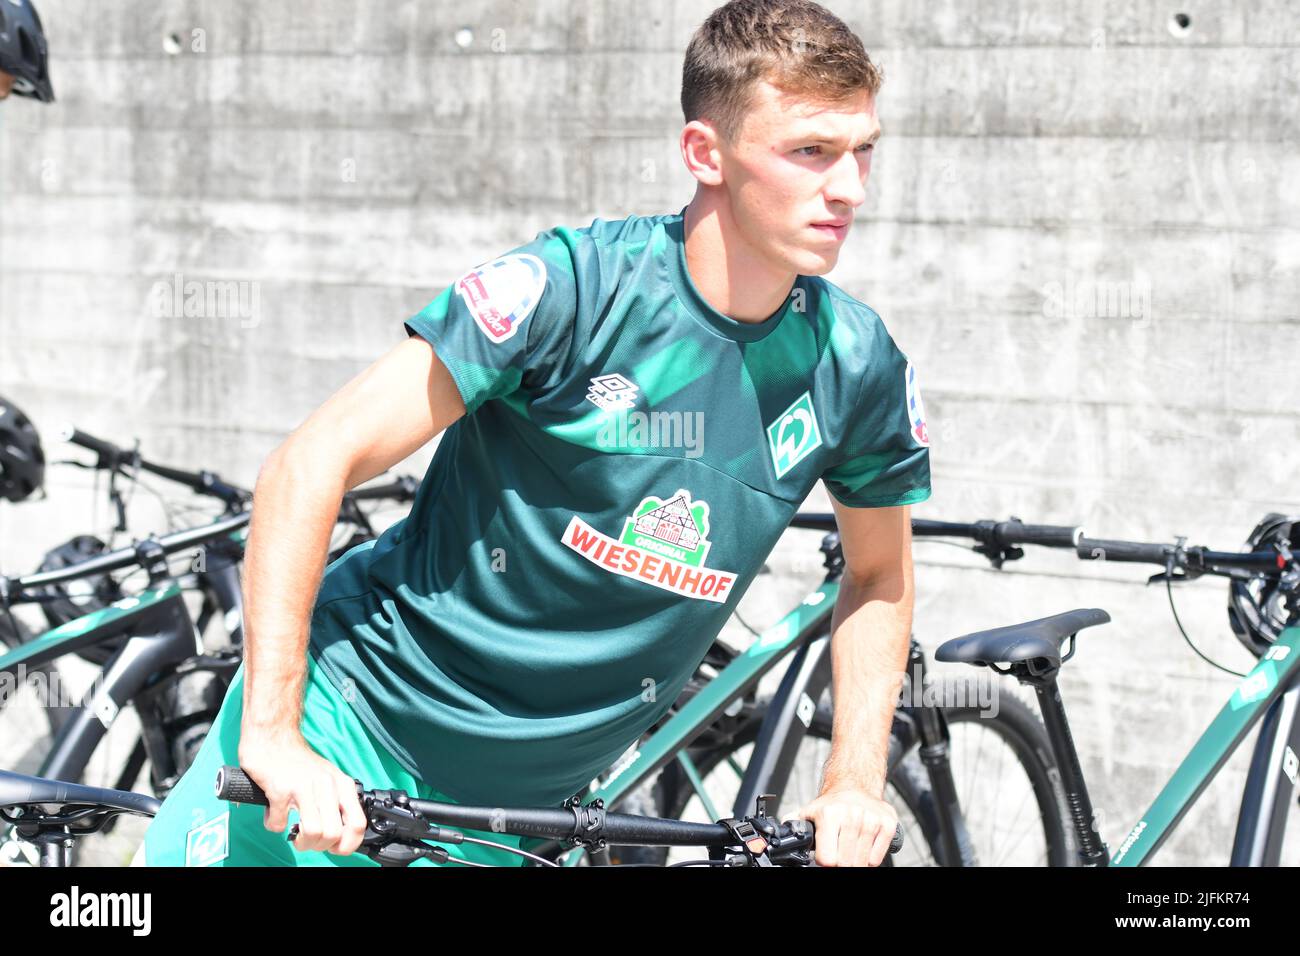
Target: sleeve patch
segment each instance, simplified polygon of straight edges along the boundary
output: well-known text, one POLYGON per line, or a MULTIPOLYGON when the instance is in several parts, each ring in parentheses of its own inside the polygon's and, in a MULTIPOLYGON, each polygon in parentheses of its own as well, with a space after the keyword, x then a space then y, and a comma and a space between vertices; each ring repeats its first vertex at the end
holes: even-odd
POLYGON ((926 447, 930 446, 923 402, 917 381, 915 368, 909 360, 905 372, 907 413, 913 439, 920 445, 926 447))
POLYGON ((541 259, 531 254, 512 254, 494 260, 471 271, 458 280, 455 287, 482 332, 493 342, 498 344, 511 338, 532 312, 546 287, 547 270, 541 259))

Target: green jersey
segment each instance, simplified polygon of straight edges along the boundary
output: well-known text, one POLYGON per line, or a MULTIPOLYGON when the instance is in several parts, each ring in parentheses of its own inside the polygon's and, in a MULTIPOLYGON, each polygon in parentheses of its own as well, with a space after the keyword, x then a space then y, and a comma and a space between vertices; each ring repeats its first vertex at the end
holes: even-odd
POLYGON ((929 497, 928 436, 914 371, 873 311, 821 277, 798 276, 783 307, 762 323, 738 322, 714 310, 693 285, 685 260, 682 212, 556 228, 466 274, 405 324, 408 332, 427 340, 455 380, 468 412, 443 435, 409 515, 372 542, 353 549, 327 568, 313 616, 311 651, 372 731, 411 773, 465 804, 550 806, 570 797, 611 764, 670 708, 804 498, 819 479, 846 506, 881 507, 917 503, 929 497))

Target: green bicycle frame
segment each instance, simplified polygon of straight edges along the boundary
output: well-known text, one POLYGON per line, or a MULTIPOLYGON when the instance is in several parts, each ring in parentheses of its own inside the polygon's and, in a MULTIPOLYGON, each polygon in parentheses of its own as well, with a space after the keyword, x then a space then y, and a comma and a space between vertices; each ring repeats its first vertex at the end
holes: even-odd
MULTIPOLYGON (((778 622, 764 631, 741 653, 724 668, 663 725, 611 768, 588 795, 590 799, 600 798, 611 807, 674 758, 680 759, 689 775, 694 770, 685 750, 693 740, 708 729, 715 719, 750 689, 790 651, 828 625, 839 590, 838 581, 828 579, 778 622)), ((578 846, 567 853, 563 862, 565 866, 579 865, 586 851, 578 846)))
POLYGON ((1227 702, 1182 762, 1146 813, 1130 831, 1111 857, 1110 864, 1116 866, 1139 866, 1146 863, 1167 838, 1255 724, 1294 683, 1300 672, 1300 627, 1292 627, 1285 630, 1238 685, 1227 702))
POLYGON ((132 622, 163 601, 180 595, 180 588, 172 583, 163 586, 150 588, 136 596, 125 598, 49 630, 5 654, 0 656, 0 677, 14 674, 21 663, 30 669, 102 641, 106 631, 132 622))

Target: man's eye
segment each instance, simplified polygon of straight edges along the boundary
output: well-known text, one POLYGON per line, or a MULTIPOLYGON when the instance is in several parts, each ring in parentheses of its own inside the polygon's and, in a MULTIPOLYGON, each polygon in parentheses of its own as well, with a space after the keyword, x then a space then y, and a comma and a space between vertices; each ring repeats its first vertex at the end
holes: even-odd
MULTIPOLYGON (((810 156, 820 152, 821 147, 817 145, 801 147, 796 150, 797 153, 810 156)), ((874 148, 874 144, 862 144, 856 151, 866 153, 871 152, 874 148)))

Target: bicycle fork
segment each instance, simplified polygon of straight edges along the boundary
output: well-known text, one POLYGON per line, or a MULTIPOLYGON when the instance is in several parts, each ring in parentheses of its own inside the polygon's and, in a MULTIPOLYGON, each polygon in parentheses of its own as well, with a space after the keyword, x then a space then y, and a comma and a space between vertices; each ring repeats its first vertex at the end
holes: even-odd
MULTIPOLYGON (((978 859, 967 829, 950 763, 950 735, 941 708, 922 706, 908 709, 920 736, 918 751, 921 760, 926 769, 935 806, 939 836, 936 852, 939 858, 937 862, 945 866, 978 866, 978 859)), ((908 674, 914 686, 926 687, 926 658, 918 643, 912 638, 909 647, 908 674)))

